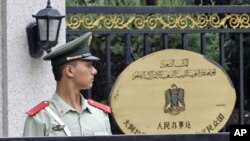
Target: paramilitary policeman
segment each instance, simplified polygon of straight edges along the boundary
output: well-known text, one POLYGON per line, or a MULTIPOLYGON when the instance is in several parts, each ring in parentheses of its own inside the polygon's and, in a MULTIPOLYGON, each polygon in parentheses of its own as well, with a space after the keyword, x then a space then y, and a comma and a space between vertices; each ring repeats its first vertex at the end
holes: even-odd
POLYGON ((81 95, 80 90, 91 88, 97 71, 92 64, 93 61, 98 61, 99 59, 91 54, 89 47, 91 41, 92 33, 89 32, 61 46, 54 47, 53 50, 42 59, 46 60, 50 60, 52 65, 52 70, 57 83, 54 95, 49 101, 43 101, 33 108, 32 108, 26 113, 28 114, 24 128, 23 136, 80 136, 103 135, 111 135, 110 123, 109 120, 108 115, 111 111, 110 107, 90 99, 86 99, 81 95))

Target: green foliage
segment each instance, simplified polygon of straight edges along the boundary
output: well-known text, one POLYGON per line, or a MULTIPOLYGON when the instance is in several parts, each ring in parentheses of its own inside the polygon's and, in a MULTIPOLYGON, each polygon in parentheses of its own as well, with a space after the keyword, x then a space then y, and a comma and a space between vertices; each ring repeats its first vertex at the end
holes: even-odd
POLYGON ((139 6, 140 4, 140 0, 106 0, 104 3, 104 5, 109 6, 139 6))
POLYGON ((66 0, 66 6, 139 6, 140 4, 140 0, 66 0))
POLYGON ((66 6, 87 6, 87 2, 86 4, 85 0, 66 0, 66 6))
POLYGON ((186 5, 186 0, 159 0, 157 1, 158 5, 159 6, 177 6, 186 5))
POLYGON ((209 33, 207 34, 206 35, 206 40, 207 46, 206 48, 207 56, 212 59, 218 62, 219 62, 219 34, 217 33, 209 33))
POLYGON ((111 38, 111 46, 112 44, 111 48, 112 54, 115 56, 123 56, 124 54, 124 47, 125 45, 124 40, 124 36, 114 35, 112 35, 111 38))

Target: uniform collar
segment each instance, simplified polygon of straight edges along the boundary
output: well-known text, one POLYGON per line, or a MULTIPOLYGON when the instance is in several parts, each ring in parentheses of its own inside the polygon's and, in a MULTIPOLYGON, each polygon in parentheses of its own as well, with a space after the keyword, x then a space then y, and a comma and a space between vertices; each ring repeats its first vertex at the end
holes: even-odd
MULTIPOLYGON (((70 111, 77 111, 69 105, 68 105, 56 92, 52 98, 51 103, 53 103, 55 105, 56 109, 57 110, 60 117, 64 116, 64 115, 70 111)), ((83 94, 80 94, 82 103, 82 109, 81 113, 82 112, 85 110, 86 110, 91 113, 91 109, 89 104, 88 104, 86 99, 81 95, 83 94)))
POLYGON ((88 110, 89 114, 90 113, 94 112, 92 110, 92 106, 90 105, 89 104, 87 100, 81 95, 82 99, 82 104, 83 102, 82 107, 82 109, 84 109, 88 110))

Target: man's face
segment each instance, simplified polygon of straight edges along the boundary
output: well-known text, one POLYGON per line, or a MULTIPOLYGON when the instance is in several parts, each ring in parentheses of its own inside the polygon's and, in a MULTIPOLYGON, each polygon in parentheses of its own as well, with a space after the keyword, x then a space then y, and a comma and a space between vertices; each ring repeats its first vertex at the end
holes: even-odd
POLYGON ((76 66, 75 66, 73 70, 74 70, 73 72, 74 76, 73 74, 73 80, 75 84, 76 88, 81 89, 88 89, 92 87, 94 79, 94 77, 97 73, 97 70, 93 67, 92 62, 88 61, 81 60, 77 60, 76 66))

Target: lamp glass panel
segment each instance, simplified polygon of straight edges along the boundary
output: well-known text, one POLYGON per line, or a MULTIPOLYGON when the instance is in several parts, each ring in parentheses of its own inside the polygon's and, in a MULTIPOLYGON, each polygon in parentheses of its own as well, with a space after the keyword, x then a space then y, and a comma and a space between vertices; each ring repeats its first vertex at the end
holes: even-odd
POLYGON ((39 32, 40 40, 42 41, 46 41, 47 39, 46 34, 47 36, 47 19, 38 19, 38 24, 39 32))
POLYGON ((57 36, 57 32, 59 24, 59 21, 61 20, 57 19, 50 19, 49 22, 49 27, 50 25, 49 30, 49 41, 55 41, 57 36))

